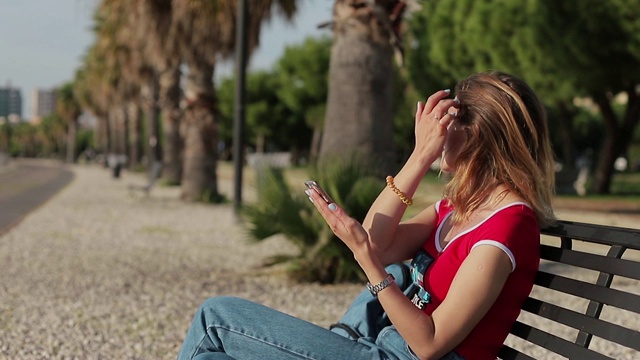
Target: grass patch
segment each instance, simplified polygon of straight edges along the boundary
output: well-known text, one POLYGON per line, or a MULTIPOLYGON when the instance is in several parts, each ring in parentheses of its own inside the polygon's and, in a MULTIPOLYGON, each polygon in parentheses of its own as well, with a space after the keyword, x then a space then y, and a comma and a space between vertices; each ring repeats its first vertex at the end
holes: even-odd
POLYGON ((615 173, 612 180, 611 192, 613 195, 622 196, 626 198, 630 195, 635 198, 636 202, 640 197, 640 173, 615 173))

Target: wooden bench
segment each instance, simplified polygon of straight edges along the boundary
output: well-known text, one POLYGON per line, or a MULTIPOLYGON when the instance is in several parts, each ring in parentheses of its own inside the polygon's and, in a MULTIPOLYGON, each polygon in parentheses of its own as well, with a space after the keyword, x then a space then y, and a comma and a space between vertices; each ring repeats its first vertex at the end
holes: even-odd
POLYGON ((152 164, 152 166, 148 176, 148 180, 147 184, 143 185, 138 185, 130 184, 129 189, 130 193, 138 190, 142 191, 148 198, 150 192, 152 188, 160 177, 162 173, 163 166, 162 162, 157 161, 152 164))
POLYGON ((518 359, 640 359, 640 230, 563 221, 556 226, 542 230, 541 262, 534 288, 500 354, 500 358, 505 360, 518 359))

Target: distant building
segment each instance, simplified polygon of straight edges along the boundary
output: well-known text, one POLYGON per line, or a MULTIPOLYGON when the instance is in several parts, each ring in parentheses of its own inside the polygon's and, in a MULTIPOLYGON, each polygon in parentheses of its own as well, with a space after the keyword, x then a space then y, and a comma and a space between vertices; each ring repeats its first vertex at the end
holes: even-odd
POLYGON ((0 87, 0 117, 10 118, 10 115, 14 115, 12 118, 16 116, 20 118, 22 117, 22 97, 21 92, 19 88, 14 88, 9 84, 4 87, 0 87))
POLYGON ((56 108, 56 104, 57 96, 56 90, 50 90, 34 89, 32 94, 31 101, 31 111, 32 121, 39 122, 43 118, 55 112, 56 108))

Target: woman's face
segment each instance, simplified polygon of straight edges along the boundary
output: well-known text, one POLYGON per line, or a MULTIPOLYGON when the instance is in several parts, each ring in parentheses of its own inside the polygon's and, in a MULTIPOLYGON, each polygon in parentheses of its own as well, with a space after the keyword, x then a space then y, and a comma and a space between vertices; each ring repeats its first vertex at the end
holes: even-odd
POLYGON ((453 173, 455 170, 455 164, 458 156, 467 140, 468 135, 464 128, 460 125, 458 121, 453 121, 448 128, 447 136, 443 150, 441 162, 440 166, 442 171, 448 173, 453 173))

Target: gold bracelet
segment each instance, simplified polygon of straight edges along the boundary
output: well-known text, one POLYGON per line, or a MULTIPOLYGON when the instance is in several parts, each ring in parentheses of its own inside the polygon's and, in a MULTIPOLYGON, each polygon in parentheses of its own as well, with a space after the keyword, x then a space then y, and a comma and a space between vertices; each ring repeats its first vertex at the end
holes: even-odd
POLYGON ((386 179, 387 186, 400 197, 400 199, 405 205, 410 206, 414 203, 412 199, 407 197, 404 193, 397 188, 394 183, 394 177, 392 176, 387 176, 386 179))

